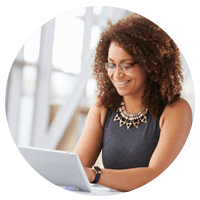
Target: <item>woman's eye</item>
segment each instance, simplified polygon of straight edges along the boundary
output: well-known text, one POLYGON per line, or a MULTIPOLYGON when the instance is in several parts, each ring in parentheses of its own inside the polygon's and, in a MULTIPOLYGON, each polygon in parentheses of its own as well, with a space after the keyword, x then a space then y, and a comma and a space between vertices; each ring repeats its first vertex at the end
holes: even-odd
POLYGON ((109 68, 113 69, 114 67, 115 69, 115 65, 111 63, 109 64, 109 68))
POLYGON ((125 69, 130 69, 132 66, 132 64, 128 63, 126 63, 123 65, 125 69))

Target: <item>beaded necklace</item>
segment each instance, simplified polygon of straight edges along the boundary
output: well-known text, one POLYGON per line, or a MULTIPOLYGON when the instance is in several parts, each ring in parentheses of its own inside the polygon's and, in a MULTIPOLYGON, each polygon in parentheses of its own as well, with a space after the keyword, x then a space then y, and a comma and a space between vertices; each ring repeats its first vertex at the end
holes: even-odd
POLYGON ((122 102, 119 108, 118 108, 116 116, 115 115, 114 121, 118 121, 119 119, 120 123, 119 126, 122 127, 125 123, 127 127, 128 130, 133 124, 136 128, 138 128, 139 124, 142 122, 147 123, 147 115, 148 109, 147 109, 143 107, 142 108, 141 110, 136 113, 131 113, 133 114, 128 113, 125 108, 124 102, 122 102))

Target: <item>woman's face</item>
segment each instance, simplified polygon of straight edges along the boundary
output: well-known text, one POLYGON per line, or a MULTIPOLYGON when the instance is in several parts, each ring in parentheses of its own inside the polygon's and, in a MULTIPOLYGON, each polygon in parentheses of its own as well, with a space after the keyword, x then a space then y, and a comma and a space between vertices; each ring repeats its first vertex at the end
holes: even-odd
POLYGON ((145 70, 141 68, 139 64, 137 64, 133 65, 132 70, 131 72, 125 73, 120 69, 119 65, 122 63, 133 63, 137 60, 134 60, 129 54, 116 44, 117 43, 112 42, 109 48, 108 55, 108 62, 111 63, 115 64, 117 66, 115 72, 113 73, 109 73, 108 71, 108 76, 109 76, 113 84, 121 96, 125 97, 127 96, 135 98, 141 98, 143 95, 146 83, 146 75, 145 70))

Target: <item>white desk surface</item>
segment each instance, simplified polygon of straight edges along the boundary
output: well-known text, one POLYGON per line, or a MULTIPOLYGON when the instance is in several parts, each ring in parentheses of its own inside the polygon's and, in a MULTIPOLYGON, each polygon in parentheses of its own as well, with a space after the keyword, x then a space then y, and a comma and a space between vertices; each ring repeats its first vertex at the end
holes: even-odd
POLYGON ((92 196, 106 196, 113 195, 122 194, 125 192, 121 192, 116 190, 101 186, 97 184, 91 184, 92 190, 91 192, 77 191, 71 191, 79 194, 80 194, 92 196))

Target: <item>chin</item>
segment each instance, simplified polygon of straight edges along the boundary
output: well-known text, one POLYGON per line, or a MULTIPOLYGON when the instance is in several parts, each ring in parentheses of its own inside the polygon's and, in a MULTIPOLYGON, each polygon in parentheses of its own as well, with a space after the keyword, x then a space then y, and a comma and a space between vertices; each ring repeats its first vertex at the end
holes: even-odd
POLYGON ((117 89, 118 94, 121 96, 128 96, 130 94, 128 92, 120 90, 117 89))

